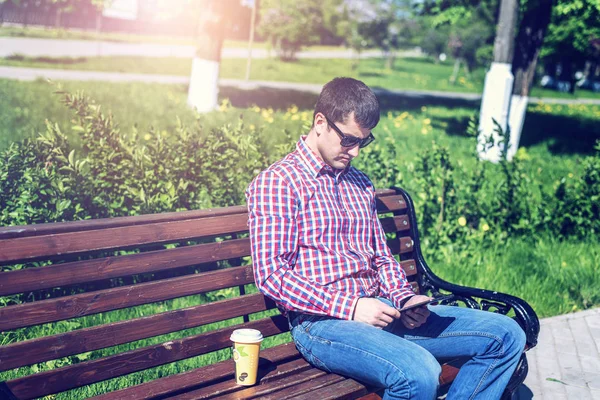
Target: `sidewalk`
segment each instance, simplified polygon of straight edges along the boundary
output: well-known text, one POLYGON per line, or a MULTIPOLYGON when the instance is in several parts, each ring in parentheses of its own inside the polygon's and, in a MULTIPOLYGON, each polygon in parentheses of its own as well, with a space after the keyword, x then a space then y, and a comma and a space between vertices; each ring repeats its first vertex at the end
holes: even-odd
MULTIPOLYGON (((193 58, 197 49, 193 45, 142 43, 134 43, 103 41, 50 39, 30 38, 0 37, 0 57, 5 57, 15 54, 19 54, 32 57, 38 56, 59 57, 86 57, 119 56, 166 57, 187 58, 193 58)), ((345 49, 337 51, 302 51, 297 54, 297 58, 351 58, 355 56, 352 50, 345 49)), ((222 48, 222 58, 248 58, 248 48, 222 48)), ((271 54, 264 48, 252 48, 252 59, 268 58, 271 54)), ((369 50, 361 53, 361 58, 376 57, 381 57, 381 50, 369 50)), ((400 51, 397 56, 412 57, 422 56, 421 52, 416 50, 400 51)))
POLYGON ((540 320, 541 328, 538 345, 528 353, 529 371, 527 378, 517 394, 516 399, 521 400, 537 399, 544 400, 600 400, 600 307, 572 314, 568 314, 540 320))
MULTIPOLYGON (((189 76, 160 75, 152 74, 128 73, 50 69, 13 67, 6 67, 0 66, 0 78, 27 81, 41 79, 83 81, 130 82, 141 82, 171 84, 189 84, 189 76)), ((219 84, 223 87, 232 87, 245 90, 253 90, 263 88, 300 91, 317 94, 320 92, 322 85, 316 84, 269 81, 248 81, 232 79, 220 79, 219 84)), ((375 92, 401 96, 418 99, 437 98, 435 99, 463 100, 477 102, 482 98, 480 93, 457 93, 451 92, 384 89, 374 88, 375 92)), ((529 103, 578 104, 595 104, 600 105, 600 99, 576 99, 530 98, 529 103)))

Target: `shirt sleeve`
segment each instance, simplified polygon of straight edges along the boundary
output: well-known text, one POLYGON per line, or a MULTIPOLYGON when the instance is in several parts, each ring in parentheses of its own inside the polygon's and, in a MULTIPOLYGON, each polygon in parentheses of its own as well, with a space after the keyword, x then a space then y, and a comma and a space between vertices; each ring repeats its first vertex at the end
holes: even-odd
POLYGON ((374 230, 374 248, 375 254, 373 260, 373 265, 378 272, 380 283, 380 294, 384 297, 388 298, 397 308, 401 308, 402 303, 410 297, 416 295, 406 277, 405 273, 400 264, 393 256, 387 244, 386 235, 377 213, 375 200, 373 200, 372 210, 374 230))
POLYGON ((319 284, 298 273, 294 269, 298 248, 298 236, 297 217, 299 209, 298 197, 288 182, 274 171, 268 170, 260 174, 251 184, 246 193, 249 215, 249 226, 255 282, 260 291, 277 302, 283 309, 322 315, 327 315, 342 319, 352 319, 354 310, 358 297, 319 284))

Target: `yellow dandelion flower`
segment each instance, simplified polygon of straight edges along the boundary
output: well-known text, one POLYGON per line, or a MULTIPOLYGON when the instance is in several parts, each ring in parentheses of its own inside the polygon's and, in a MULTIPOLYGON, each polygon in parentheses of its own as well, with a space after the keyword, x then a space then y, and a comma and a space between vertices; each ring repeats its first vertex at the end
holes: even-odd
POLYGON ((397 128, 400 128, 401 124, 397 122, 395 124, 394 122, 394 126, 397 128))
POLYGON ((426 106, 422 106, 421 109, 422 113, 423 112, 427 111, 427 107, 426 106))
POLYGON ((573 176, 573 173, 570 173, 568 174, 569 178, 573 178, 574 174, 573 176))
POLYGON ((256 128, 254 124, 250 124, 249 127, 251 130, 255 130, 256 128))
POLYGON ((467 222, 465 217, 462 217, 462 216, 458 218, 458 224, 461 226, 465 226, 467 222))
POLYGON ((147 134, 144 135, 144 139, 147 141, 151 139, 152 138, 151 135, 147 133, 147 134))
POLYGON ((564 267, 562 268, 567 267, 567 263, 564 261, 562 261, 561 266, 564 267))
POLYGON ((486 223, 485 222, 482 226, 482 230, 485 231, 489 231, 490 228, 488 224, 486 223))
POLYGON ((273 117, 269 117, 265 120, 269 123, 273 123, 274 122, 274 118, 273 117))
POLYGON ((425 127, 423 129, 422 127, 421 133, 425 135, 429 132, 428 131, 425 127))
POLYGON ((295 121, 300 119, 300 116, 298 114, 294 114, 291 116, 291 120, 295 121))
POLYGON ((423 120, 423 124, 428 125, 432 124, 431 123, 431 119, 429 118, 427 118, 423 120))

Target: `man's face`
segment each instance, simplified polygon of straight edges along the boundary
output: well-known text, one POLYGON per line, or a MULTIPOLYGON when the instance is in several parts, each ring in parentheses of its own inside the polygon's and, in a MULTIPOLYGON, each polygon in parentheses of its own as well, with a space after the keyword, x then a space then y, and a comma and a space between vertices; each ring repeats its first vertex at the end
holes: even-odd
MULTIPOLYGON (((350 164, 351 160, 359 154, 359 143, 350 147, 345 147, 341 145, 341 135, 327 122, 327 118, 319 112, 315 117, 315 128, 318 134, 317 147, 318 154, 323 160, 327 164, 336 169, 344 169, 350 164)), ((355 121, 353 112, 342 122, 329 121, 333 124, 341 131, 343 135, 356 137, 362 139, 366 139, 372 132, 368 129, 361 128, 355 121)))

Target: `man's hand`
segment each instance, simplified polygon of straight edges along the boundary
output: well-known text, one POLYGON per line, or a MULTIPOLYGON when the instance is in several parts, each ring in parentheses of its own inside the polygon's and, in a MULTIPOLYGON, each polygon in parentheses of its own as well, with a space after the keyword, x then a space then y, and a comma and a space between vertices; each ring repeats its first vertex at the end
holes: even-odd
MULTIPOLYGON (((430 313, 426 305, 402 312, 400 319, 404 326, 409 329, 413 329, 418 327, 425 323, 430 313)), ((421 295, 416 295, 408 299, 403 306, 404 307, 430 299, 430 297, 421 295)))
POLYGON ((356 305, 353 317, 353 320, 366 323, 381 329, 385 327, 395 319, 400 318, 400 312, 396 309, 384 303, 377 299, 365 297, 359 299, 356 305))

